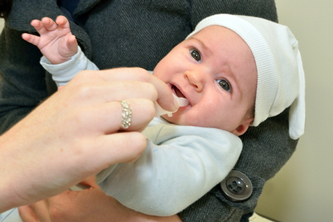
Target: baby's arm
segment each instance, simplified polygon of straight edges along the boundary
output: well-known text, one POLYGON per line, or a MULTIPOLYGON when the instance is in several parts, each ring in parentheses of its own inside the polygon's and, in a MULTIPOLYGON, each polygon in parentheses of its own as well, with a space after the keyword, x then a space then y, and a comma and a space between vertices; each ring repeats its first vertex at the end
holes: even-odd
POLYGON ((38 47, 43 55, 53 64, 59 64, 68 61, 72 56, 76 54, 78 49, 78 45, 75 36, 71 33, 70 29, 69 22, 66 17, 62 16, 58 16, 55 23, 52 19, 45 17, 41 20, 34 20, 30 23, 37 31, 40 35, 40 36, 24 33, 22 36, 23 39, 32 44, 38 47))
POLYGON ((227 132, 211 128, 192 127, 169 125, 158 125, 153 127, 148 127, 143 133, 149 138, 147 147, 145 151, 138 160, 132 163, 122 163, 117 165, 116 168, 110 170, 108 175, 107 170, 97 175, 97 181, 106 194, 112 196, 125 206, 145 214, 161 216, 173 215, 181 211, 200 198, 212 188, 223 180, 234 166, 240 154, 242 146, 241 140, 237 137, 227 132), (151 131, 147 135, 147 130, 151 131))
POLYGON ((25 33, 22 36, 23 39, 38 47, 44 56, 42 58, 40 63, 52 76, 58 87, 66 84, 79 72, 85 70, 98 70, 98 67, 86 57, 79 47, 75 36, 71 33, 68 20, 63 16, 58 16, 55 23, 52 19, 44 17, 41 21, 34 19, 31 23, 40 35, 41 36, 37 36, 25 33))
POLYGON ((62 86, 68 83, 75 75, 81 71, 86 70, 99 70, 97 66, 86 57, 80 48, 79 46, 78 48, 78 52, 67 61, 63 63, 59 64, 52 64, 47 60, 45 56, 42 57, 40 63, 46 71, 47 71, 52 74, 52 78, 56 83, 58 87, 62 86))

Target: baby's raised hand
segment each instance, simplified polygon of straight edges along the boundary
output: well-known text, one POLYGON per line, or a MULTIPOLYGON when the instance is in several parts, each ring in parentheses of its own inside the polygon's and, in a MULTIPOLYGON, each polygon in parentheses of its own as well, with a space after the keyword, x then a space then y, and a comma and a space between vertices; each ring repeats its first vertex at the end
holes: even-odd
POLYGON ((53 64, 57 64, 62 63, 68 61, 71 57, 77 53, 78 45, 75 36, 71 34, 69 23, 66 17, 62 16, 58 16, 55 22, 51 19, 46 17, 42 18, 42 20, 34 20, 30 23, 37 31, 40 35, 40 36, 24 33, 22 36, 23 39, 32 44, 38 47, 44 56, 53 64))

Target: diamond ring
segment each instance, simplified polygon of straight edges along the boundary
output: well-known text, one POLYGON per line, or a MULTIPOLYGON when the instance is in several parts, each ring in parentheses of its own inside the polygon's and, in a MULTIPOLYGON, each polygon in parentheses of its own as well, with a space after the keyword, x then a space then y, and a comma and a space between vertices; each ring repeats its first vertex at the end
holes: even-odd
POLYGON ((120 102, 122 106, 122 117, 123 117, 121 126, 123 129, 127 129, 131 124, 132 111, 130 107, 129 108, 129 104, 125 101, 124 100, 120 101, 120 102))

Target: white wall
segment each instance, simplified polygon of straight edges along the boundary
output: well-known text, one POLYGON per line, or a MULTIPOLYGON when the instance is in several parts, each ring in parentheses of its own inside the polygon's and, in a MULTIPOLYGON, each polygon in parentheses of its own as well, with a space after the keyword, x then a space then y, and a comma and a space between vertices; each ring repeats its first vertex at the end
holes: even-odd
POLYGON ((333 15, 332 11, 333 7, 333 0, 276 0, 280 23, 288 25, 299 41, 300 49, 302 54, 306 77, 306 82, 307 86, 306 93, 307 111, 306 132, 300 141, 296 152, 291 159, 273 179, 267 183, 256 210, 256 212, 277 220, 284 222, 312 222, 333 221, 332 217, 333 213, 333 175, 332 171, 333 167, 333 123, 332 119, 333 111, 333 54, 333 15))

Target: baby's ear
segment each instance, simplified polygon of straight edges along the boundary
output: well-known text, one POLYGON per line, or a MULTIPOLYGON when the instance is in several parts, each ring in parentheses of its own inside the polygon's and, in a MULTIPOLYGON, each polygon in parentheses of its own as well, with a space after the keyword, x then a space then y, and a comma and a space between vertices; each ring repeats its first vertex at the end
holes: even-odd
POLYGON ((247 130, 251 123, 253 122, 254 118, 249 118, 245 120, 244 120, 242 124, 237 127, 236 129, 231 132, 232 133, 237 136, 240 136, 244 134, 247 130))

